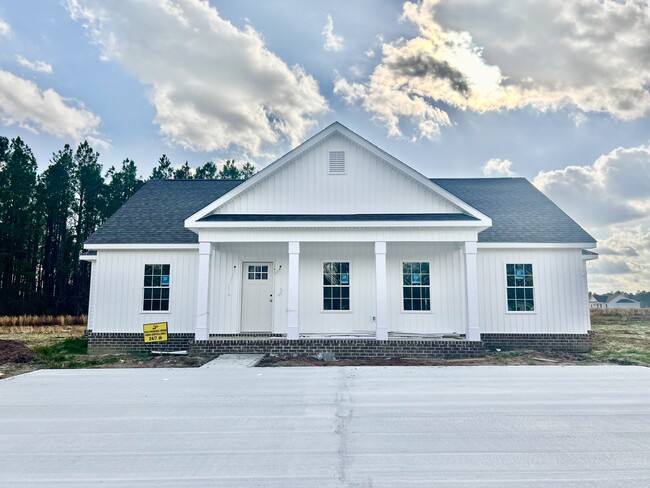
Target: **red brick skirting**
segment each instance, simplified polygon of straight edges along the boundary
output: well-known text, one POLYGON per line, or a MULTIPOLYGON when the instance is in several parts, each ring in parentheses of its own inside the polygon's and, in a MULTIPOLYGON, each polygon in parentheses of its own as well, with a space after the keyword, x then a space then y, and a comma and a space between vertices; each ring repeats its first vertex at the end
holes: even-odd
POLYGON ((210 357, 228 353, 246 353, 265 354, 281 357, 314 356, 320 353, 330 353, 340 359, 373 358, 443 358, 452 359, 485 357, 485 348, 506 350, 521 349, 550 350, 572 352, 588 352, 591 346, 591 338, 589 334, 501 334, 485 333, 481 335, 482 341, 411 339, 394 339, 387 341, 378 341, 374 339, 304 339, 289 341, 282 337, 273 336, 263 337, 250 337, 235 335, 212 336, 208 341, 194 341, 194 333, 169 334, 169 341, 162 343, 144 343, 143 334, 133 333, 98 333, 88 332, 90 353, 116 352, 149 352, 153 350, 171 351, 186 350, 192 355, 210 357))
POLYGON ((89 332, 87 336, 89 340, 88 345, 88 349, 90 353, 122 352, 142 352, 147 353, 153 350, 171 351, 188 350, 190 345, 194 340, 194 333, 174 334, 168 334, 168 342, 144 343, 143 333, 97 333, 89 332))
POLYGON ((499 333, 481 333, 481 339, 487 349, 492 350, 496 349, 509 350, 525 349, 558 351, 571 352, 587 352, 591 350, 591 334, 553 334, 499 333))
POLYGON ((223 340, 195 341, 190 347, 191 355, 211 357, 223 354, 244 353, 265 354, 280 357, 314 356, 320 353, 331 353, 338 359, 379 358, 443 358, 452 359, 485 357, 485 350, 483 344, 477 341, 433 340, 400 340, 378 341, 374 339, 303 339, 292 341, 284 339, 248 340, 234 339, 225 339, 223 340))

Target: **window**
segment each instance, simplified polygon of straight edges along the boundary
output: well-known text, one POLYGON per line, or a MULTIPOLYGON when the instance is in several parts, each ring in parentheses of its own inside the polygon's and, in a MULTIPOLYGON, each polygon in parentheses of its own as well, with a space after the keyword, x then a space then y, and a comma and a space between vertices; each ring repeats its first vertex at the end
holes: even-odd
POLYGON ((268 265, 248 265, 248 280, 268 280, 268 265))
POLYGON ((431 311, 430 296, 430 285, 429 262, 403 262, 403 311, 431 311))
POLYGON ((329 174, 346 174, 346 166, 345 151, 329 151, 329 174))
POLYGON ((350 283, 349 262, 323 262, 323 311, 346 311, 350 310, 350 283))
POLYGON ((170 264, 145 264, 144 273, 144 288, 143 311, 169 311, 170 264))
POLYGON ((533 280, 533 269, 532 264, 506 264, 507 294, 507 311, 530 312, 534 311, 533 280))

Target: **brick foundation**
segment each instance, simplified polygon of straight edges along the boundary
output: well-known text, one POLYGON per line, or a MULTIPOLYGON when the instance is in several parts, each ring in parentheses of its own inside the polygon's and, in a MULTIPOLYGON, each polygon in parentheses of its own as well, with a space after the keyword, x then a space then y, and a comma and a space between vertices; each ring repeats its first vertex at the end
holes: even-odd
POLYGON ((209 357, 230 353, 244 353, 267 354, 280 357, 313 356, 323 352, 332 353, 336 358, 345 359, 386 357, 417 358, 441 358, 452 359, 485 357, 485 349, 493 350, 498 348, 504 350, 526 349, 574 352, 588 352, 591 348, 591 334, 505 334, 485 333, 481 334, 482 341, 426 340, 393 339, 388 341, 379 341, 372 339, 303 339, 295 341, 287 341, 285 337, 274 335, 249 337, 242 335, 212 335, 209 341, 194 341, 194 333, 169 334, 169 340, 164 343, 144 343, 143 334, 133 333, 98 333, 88 332, 90 353, 118 352, 149 352, 153 350, 171 351, 188 350, 191 355, 209 357))
POLYGON ((87 336, 89 340, 88 345, 88 349, 90 353, 122 352, 149 352, 152 350, 173 351, 182 350, 188 350, 194 339, 194 333, 168 334, 168 342, 144 343, 143 334, 139 333, 97 333, 89 332, 87 336))
POLYGON ((481 339, 487 349, 493 350, 497 348, 504 350, 526 349, 530 349, 543 351, 548 350, 570 352, 587 352, 591 350, 591 334, 536 334, 514 333, 481 333, 481 339))
POLYGON ((257 340, 223 339, 204 341, 196 341, 190 347, 190 354, 197 356, 213 357, 221 354, 246 353, 265 354, 280 357, 314 356, 320 353, 331 353, 338 359, 377 358, 441 358, 452 359, 485 357, 485 351, 483 343, 476 341, 430 340, 399 340, 379 341, 372 339, 304 339, 293 341, 272 338, 257 340))

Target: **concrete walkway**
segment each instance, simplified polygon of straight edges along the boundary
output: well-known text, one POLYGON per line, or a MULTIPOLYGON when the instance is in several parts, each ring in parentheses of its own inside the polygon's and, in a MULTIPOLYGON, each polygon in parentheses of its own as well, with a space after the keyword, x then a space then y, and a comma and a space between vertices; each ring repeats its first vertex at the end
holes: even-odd
POLYGON ((200 367, 206 369, 223 368, 240 368, 255 367, 264 358, 264 354, 223 354, 200 367))
POLYGON ((650 368, 563 366, 478 367, 396 367, 228 368, 223 374, 205 369, 122 369, 42 371, 0 381, 0 487, 222 487, 237 488, 260 487, 507 487, 650 487, 650 368))

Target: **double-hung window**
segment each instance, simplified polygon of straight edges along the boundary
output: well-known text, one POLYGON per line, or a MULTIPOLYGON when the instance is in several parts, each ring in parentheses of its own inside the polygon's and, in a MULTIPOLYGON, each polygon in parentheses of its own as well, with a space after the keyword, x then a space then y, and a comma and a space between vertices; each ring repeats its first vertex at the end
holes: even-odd
POLYGON ((404 262, 402 266, 403 290, 403 311, 431 311, 430 290, 429 262, 404 262))
POLYGON ((170 271, 170 264, 145 264, 144 271, 143 311, 169 311, 170 271))
POLYGON ((534 305, 533 280, 533 268, 532 264, 506 264, 507 311, 512 312, 533 312, 535 309, 534 305))
POLYGON ((350 267, 349 262, 323 262, 323 311, 350 311, 350 267))

